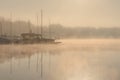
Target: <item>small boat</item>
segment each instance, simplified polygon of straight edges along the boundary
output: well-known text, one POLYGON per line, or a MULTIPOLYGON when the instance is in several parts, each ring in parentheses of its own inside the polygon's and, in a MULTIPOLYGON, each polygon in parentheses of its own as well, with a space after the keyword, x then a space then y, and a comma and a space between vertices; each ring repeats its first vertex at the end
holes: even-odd
POLYGON ((0 37, 0 44, 10 44, 11 42, 11 40, 3 37, 0 37))
POLYGON ((59 42, 55 42, 55 39, 46 38, 42 38, 41 34, 29 33, 23 33, 22 32, 21 37, 22 38, 14 40, 13 44, 14 43, 17 44, 15 43, 20 44, 34 44, 41 43, 42 45, 42 43, 46 44, 50 44, 48 43, 53 44, 57 44, 59 42))

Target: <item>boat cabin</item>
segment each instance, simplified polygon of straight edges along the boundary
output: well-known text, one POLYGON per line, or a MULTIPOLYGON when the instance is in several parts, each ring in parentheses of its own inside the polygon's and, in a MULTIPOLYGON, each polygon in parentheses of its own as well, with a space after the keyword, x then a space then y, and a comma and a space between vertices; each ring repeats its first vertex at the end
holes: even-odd
POLYGON ((29 33, 25 33, 21 34, 22 39, 41 39, 41 34, 29 33))

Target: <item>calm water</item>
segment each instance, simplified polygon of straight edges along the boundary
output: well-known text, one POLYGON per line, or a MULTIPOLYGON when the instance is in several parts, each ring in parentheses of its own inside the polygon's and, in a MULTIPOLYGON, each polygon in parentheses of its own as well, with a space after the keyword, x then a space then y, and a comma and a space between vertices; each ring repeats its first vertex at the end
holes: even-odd
POLYGON ((0 80, 120 80, 120 40, 118 39, 84 39, 78 40, 72 39, 74 40, 61 40, 62 42, 61 44, 55 45, 1 45, 0 48, 0 80))

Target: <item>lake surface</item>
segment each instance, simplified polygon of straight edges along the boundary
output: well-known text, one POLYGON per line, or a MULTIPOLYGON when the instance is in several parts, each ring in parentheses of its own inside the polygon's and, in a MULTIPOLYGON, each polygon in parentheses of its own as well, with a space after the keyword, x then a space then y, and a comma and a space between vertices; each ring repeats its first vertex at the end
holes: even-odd
POLYGON ((73 39, 69 40, 61 40, 62 43, 61 44, 53 45, 42 45, 38 44, 30 45, 0 45, 0 80, 120 80, 120 39, 73 39))

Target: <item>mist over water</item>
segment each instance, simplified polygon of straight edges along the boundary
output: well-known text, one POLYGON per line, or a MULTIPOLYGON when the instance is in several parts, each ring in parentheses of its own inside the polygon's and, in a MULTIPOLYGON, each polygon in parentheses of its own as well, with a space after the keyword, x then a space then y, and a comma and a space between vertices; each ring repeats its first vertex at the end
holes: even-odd
POLYGON ((63 43, 59 44, 48 44, 42 45, 44 44, 23 45, 0 45, 0 79, 3 80, 120 80, 120 54, 120 39, 66 39, 62 40, 58 40, 63 43))

